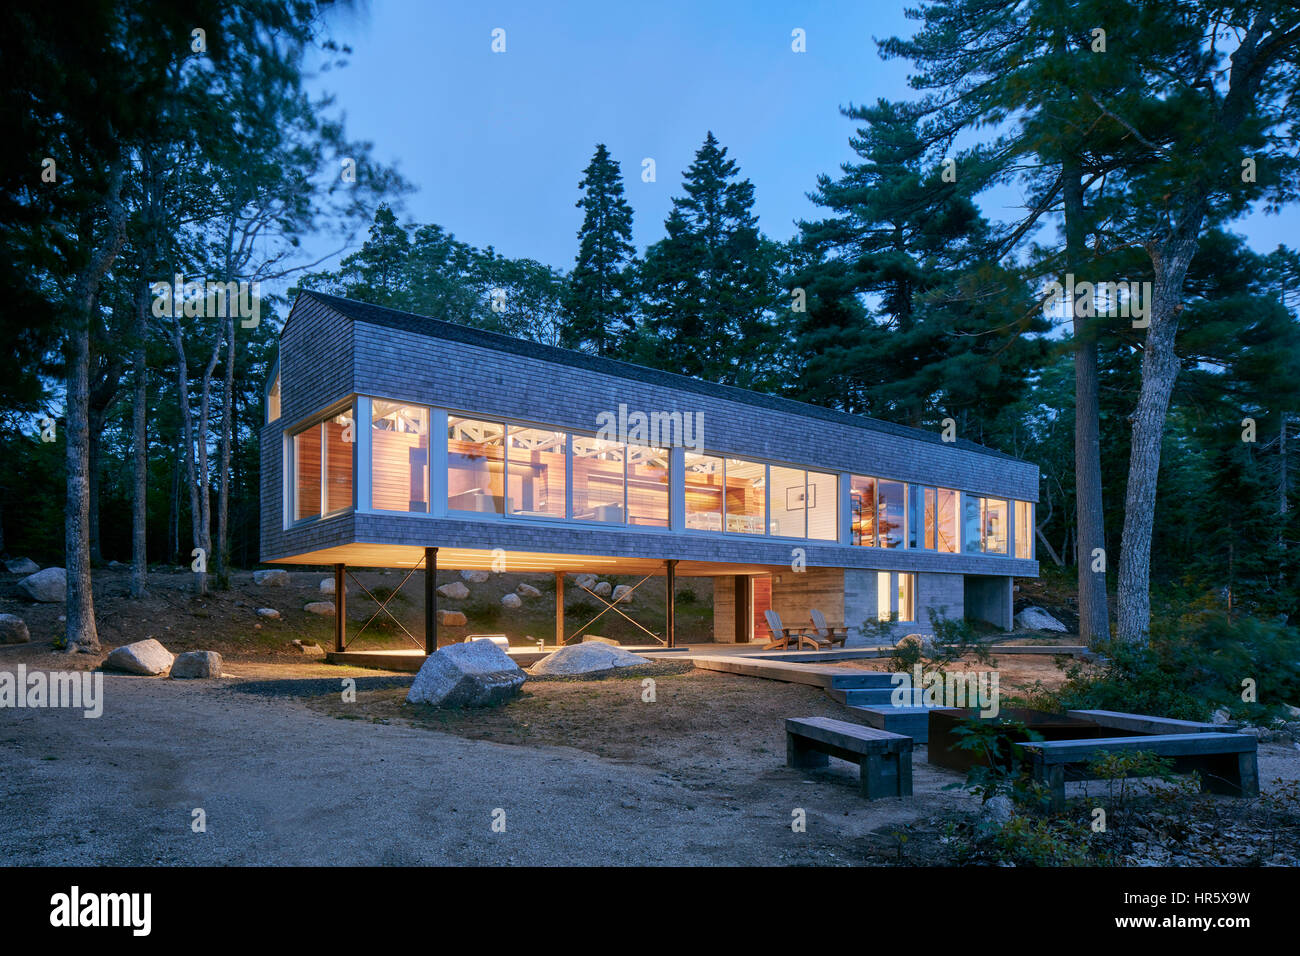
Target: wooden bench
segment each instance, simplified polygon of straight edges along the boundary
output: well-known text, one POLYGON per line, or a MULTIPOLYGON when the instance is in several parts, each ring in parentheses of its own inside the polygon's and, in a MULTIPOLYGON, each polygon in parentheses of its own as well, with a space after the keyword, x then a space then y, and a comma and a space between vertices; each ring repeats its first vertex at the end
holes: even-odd
POLYGON ((1251 735, 1215 732, 1194 732, 1156 735, 1015 743, 1029 753, 1034 779, 1050 786, 1052 810, 1061 810, 1065 803, 1064 788, 1066 767, 1077 767, 1072 776, 1076 779, 1098 779, 1086 766, 1094 760, 1111 753, 1143 751, 1174 759, 1174 772, 1200 771, 1202 791, 1240 796, 1257 796, 1259 792, 1257 760, 1257 739, 1251 735))
POLYGON ((1102 727, 1142 734, 1221 733, 1235 732, 1238 726, 1234 723, 1217 724, 1102 710, 1068 710, 1067 717, 1089 721, 1102 727))
POLYGON ((860 790, 866 799, 912 796, 912 738, 843 721, 820 717, 786 718, 787 748, 787 765, 793 768, 807 769, 828 766, 830 756, 857 763, 860 769, 860 790))

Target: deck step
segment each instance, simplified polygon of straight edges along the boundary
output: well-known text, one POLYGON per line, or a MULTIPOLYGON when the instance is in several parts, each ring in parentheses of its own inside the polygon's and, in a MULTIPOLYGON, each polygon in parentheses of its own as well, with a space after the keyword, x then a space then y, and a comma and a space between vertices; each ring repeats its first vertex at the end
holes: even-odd
POLYGON ((864 705, 893 706, 898 699, 894 694, 901 694, 903 701, 910 705, 920 705, 924 703, 924 689, 900 688, 887 686, 877 687, 840 689, 833 686, 826 689, 826 693, 837 702, 850 706, 864 705))
POLYGON ((831 679, 830 687, 837 690, 873 688, 890 688, 894 686, 892 679, 893 675, 887 672, 868 671, 854 673, 836 674, 831 679))
POLYGON ((875 705, 848 705, 850 709, 862 716, 871 727, 893 733, 911 737, 916 744, 928 743, 929 712, 938 708, 925 706, 894 707, 887 704, 883 706, 875 705))

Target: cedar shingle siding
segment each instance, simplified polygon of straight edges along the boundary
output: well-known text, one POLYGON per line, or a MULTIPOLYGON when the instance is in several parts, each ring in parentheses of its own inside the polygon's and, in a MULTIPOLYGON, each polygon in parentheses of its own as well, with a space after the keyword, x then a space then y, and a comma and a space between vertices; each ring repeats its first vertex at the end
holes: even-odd
POLYGON ((789 565, 793 546, 804 548, 809 566, 1036 576, 1038 562, 1007 557, 845 546, 828 542, 796 542, 715 533, 544 526, 523 519, 490 521, 421 515, 345 514, 285 530, 283 510, 283 434, 354 393, 579 431, 596 431, 598 413, 616 411, 621 402, 633 410, 704 413, 704 446, 710 452, 790 463, 815 469, 879 476, 1011 499, 1038 500, 1037 467, 969 442, 943 443, 936 434, 713 384, 316 293, 302 293, 295 303, 280 342, 281 418, 262 429, 262 558, 269 561, 353 541, 789 565))

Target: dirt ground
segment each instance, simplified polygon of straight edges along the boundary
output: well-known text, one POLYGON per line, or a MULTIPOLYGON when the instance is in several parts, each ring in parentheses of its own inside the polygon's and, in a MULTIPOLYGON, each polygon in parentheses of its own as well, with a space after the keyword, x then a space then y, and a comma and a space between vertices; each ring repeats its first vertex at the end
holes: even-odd
MULTIPOLYGON (((978 818, 979 798, 951 787, 963 778, 928 764, 924 745, 914 751, 914 798, 864 801, 856 791, 857 767, 840 761, 812 773, 785 768, 784 717, 818 715, 854 720, 856 716, 813 687, 697 670, 675 661, 601 680, 528 681, 520 698, 499 710, 436 712, 403 703, 412 676, 313 663, 288 648, 292 638, 328 644, 333 621, 303 613, 302 604, 319 598, 320 572, 293 572, 290 588, 258 588, 249 582, 200 601, 189 594, 189 575, 155 575, 149 600, 129 601, 124 571, 95 582, 104 651, 97 655, 68 655, 54 648, 61 608, 18 601, 0 580, 0 608, 25 617, 34 642, 0 648, 0 669, 94 670, 114 645, 154 635, 173 652, 210 648, 223 654, 225 677, 214 682, 104 674, 104 716, 89 720, 70 710, 0 708, 0 864, 197 864, 950 865, 955 861, 953 826, 978 818), (284 620, 263 623, 254 612, 264 605, 278 608, 284 620), (344 702, 346 682, 355 682, 356 701, 344 702)), ((997 660, 1003 695, 1060 681, 1052 656, 1003 655, 997 660)), ((1297 785, 1300 755, 1284 744, 1260 745, 1260 776, 1266 792, 1297 785)), ((1209 797, 1221 814, 1237 812, 1229 798, 1209 797)), ((843 667, 887 668, 886 660, 843 662, 843 667)))
MULTIPOLYGON (((401 704, 409 677, 318 666, 234 662, 223 682, 195 682, 105 674, 105 714, 96 720, 54 709, 0 711, 0 762, 7 768, 0 803, 0 864, 637 864, 819 864, 886 863, 898 860, 897 832, 926 827, 935 810, 973 804, 973 798, 941 789, 955 777, 916 762, 916 799, 864 802, 855 789, 856 767, 837 762, 828 770, 808 773, 785 768, 782 716, 837 713, 838 706, 813 688, 696 671, 656 678, 656 701, 644 703, 641 679, 532 683, 522 699, 498 711, 427 716, 401 704), (343 676, 357 679, 357 704, 341 703, 343 676), (194 810, 203 810, 207 832, 192 832, 194 810), (506 832, 492 831, 496 812, 505 813, 506 832), (807 820, 803 833, 790 826, 797 813, 807 820)), ((16 663, 5 653, 0 669, 16 663)))
MULTIPOLYGON (((863 801, 856 789, 856 767, 836 760, 823 772, 786 769, 782 718, 817 714, 852 720, 852 714, 812 687, 664 665, 653 674, 653 700, 647 700, 645 674, 598 680, 529 682, 519 700, 494 711, 436 712, 403 703, 411 676, 253 657, 230 659, 221 681, 184 681, 105 674, 105 714, 96 720, 53 709, 0 711, 0 764, 6 768, 0 802, 1 864, 282 864, 945 865, 954 862, 948 834, 954 818, 974 817, 978 798, 946 787, 962 778, 927 764, 923 745, 914 754, 914 799, 863 801), (343 702, 344 678, 356 681, 356 703, 343 702), (192 830, 196 809, 203 811, 205 833, 192 830), (505 832, 491 828, 504 813, 505 832)), ((1296 756, 1281 745, 1262 745, 1261 781, 1296 777, 1296 756)), ((69 657, 29 646, 0 649, 0 670, 18 664, 68 666, 69 657)))

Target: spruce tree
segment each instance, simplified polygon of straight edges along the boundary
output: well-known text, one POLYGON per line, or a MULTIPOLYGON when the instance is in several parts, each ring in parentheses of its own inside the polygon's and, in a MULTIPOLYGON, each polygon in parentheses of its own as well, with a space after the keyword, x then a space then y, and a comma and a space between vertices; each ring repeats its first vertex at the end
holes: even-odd
POLYGON ((564 323, 561 329, 561 344, 607 356, 615 351, 620 338, 630 330, 633 318, 630 291, 630 268, 635 252, 632 242, 632 209, 626 200, 618 162, 612 159, 605 145, 599 145, 578 186, 584 193, 575 205, 586 213, 579 234, 579 246, 574 269, 568 279, 564 297, 564 323))
POLYGON ((710 131, 683 178, 684 196, 675 197, 666 225, 667 236, 648 249, 642 273, 644 328, 636 359, 666 370, 723 383, 761 389, 771 387, 771 364, 776 342, 773 308, 777 294, 777 246, 761 235, 753 212, 754 188, 710 131))

